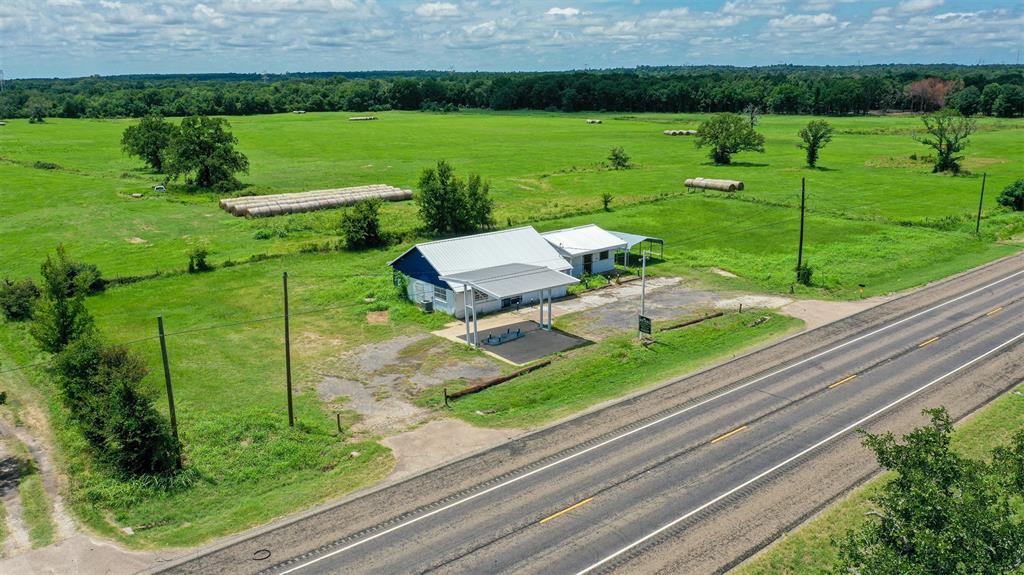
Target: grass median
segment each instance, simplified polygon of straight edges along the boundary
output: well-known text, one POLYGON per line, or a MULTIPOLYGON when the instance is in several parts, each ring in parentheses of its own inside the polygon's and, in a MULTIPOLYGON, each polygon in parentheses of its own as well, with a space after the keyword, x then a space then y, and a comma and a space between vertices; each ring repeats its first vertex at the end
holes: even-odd
MULTIPOLYGON (((540 425, 582 410, 603 401, 615 398, 699 368, 768 340, 796 330, 803 324, 800 320, 768 311, 752 310, 741 313, 731 313, 690 327, 656 334, 655 343, 645 346, 638 343, 635 335, 617 335, 557 357, 550 366, 480 392, 457 399, 451 405, 451 414, 473 424, 488 427, 526 427, 540 425)), ((431 389, 420 398, 423 404, 441 408, 440 389, 431 389)))

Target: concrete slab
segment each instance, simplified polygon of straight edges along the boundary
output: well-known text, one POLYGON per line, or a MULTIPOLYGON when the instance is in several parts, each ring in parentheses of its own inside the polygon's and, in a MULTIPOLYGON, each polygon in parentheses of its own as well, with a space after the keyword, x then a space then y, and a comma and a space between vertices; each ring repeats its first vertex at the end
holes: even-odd
MULTIPOLYGON (((510 324, 503 325, 496 329, 490 330, 480 329, 481 349, 516 365, 523 365, 552 354, 589 344, 591 341, 554 329, 549 331, 541 329, 538 323, 531 321, 523 321, 510 324), (489 345, 483 342, 490 334, 499 335, 509 329, 513 331, 521 330, 525 335, 521 338, 498 345, 489 345)), ((459 337, 460 341, 465 341, 465 334, 459 337)))

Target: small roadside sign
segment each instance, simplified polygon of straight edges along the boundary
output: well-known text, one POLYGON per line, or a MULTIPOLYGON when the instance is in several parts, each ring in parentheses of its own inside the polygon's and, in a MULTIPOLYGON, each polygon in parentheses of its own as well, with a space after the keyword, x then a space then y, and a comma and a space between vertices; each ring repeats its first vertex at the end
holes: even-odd
POLYGON ((651 318, 641 315, 639 317, 639 331, 648 335, 652 334, 652 323, 651 318))

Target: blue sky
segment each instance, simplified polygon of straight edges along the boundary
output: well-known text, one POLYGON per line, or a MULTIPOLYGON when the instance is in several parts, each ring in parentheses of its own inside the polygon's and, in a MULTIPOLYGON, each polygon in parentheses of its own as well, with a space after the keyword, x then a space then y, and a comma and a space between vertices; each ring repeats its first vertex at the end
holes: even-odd
POLYGON ((833 64, 908 62, 1015 63, 1024 44, 1024 0, 906 0, 894 2, 863 0, 706 0, 687 2, 648 0, 598 1, 564 0, 545 1, 459 0, 424 1, 351 0, 163 0, 144 2, 129 0, 0 0, 0 65, 9 77, 83 76, 93 74, 200 72, 256 72, 374 70, 379 69, 538 70, 700 64, 762 65, 782 63, 833 64))

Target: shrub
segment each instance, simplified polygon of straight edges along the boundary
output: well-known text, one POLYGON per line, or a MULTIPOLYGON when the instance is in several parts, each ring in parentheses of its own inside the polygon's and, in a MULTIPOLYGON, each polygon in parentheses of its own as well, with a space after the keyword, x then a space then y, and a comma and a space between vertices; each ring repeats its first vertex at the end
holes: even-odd
POLYGON ((997 200, 1000 205, 1008 207, 1016 211, 1024 211, 1024 179, 1018 179, 1002 190, 997 200))
POLYGON ((70 413, 72 420, 99 457, 127 475, 157 475, 167 473, 177 467, 180 450, 167 425, 141 387, 141 382, 148 370, 142 357, 122 346, 105 346, 97 335, 90 334, 73 342, 57 355, 53 368, 55 378, 60 388, 62 401, 70 413))
POLYGON ((189 254, 188 269, 188 273, 192 274, 210 271, 214 268, 206 261, 209 254, 208 250, 204 247, 199 246, 192 249, 192 250, 189 254))
POLYGON ((809 262, 805 262, 796 269, 797 277, 797 283, 806 286, 811 286, 813 277, 813 269, 809 262))
POLYGON ((42 161, 34 161, 33 167, 37 169, 50 170, 56 170, 61 168, 57 163, 42 161))
POLYGON ((358 250, 382 246, 386 243, 380 228, 379 211, 382 204, 381 199, 374 198, 358 202, 343 212, 340 221, 340 229, 348 250, 358 250))
POLYGON ((62 246, 58 246, 56 258, 48 256, 41 268, 42 281, 41 295, 33 314, 34 322, 29 331, 45 351, 59 352, 70 343, 93 329, 93 320, 85 306, 84 299, 90 285, 97 281, 96 275, 92 273, 94 266, 79 264, 71 260, 62 246))
POLYGON ((612 194, 606 192, 601 195, 602 204, 604 211, 610 211, 610 204, 613 198, 612 194))
POLYGON ((622 147, 616 147, 611 149, 608 159, 611 167, 616 170, 628 169, 632 167, 630 160, 630 156, 626 153, 622 147))
POLYGON ((25 321, 31 318, 34 306, 40 295, 40 290, 29 277, 15 282, 5 278, 0 285, 0 309, 7 320, 12 321, 25 321))

